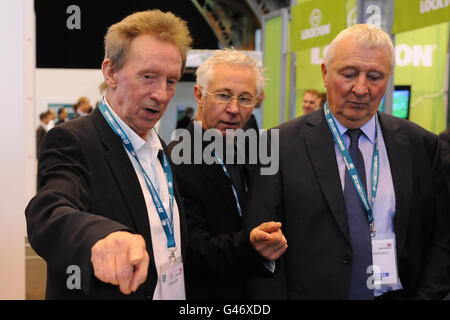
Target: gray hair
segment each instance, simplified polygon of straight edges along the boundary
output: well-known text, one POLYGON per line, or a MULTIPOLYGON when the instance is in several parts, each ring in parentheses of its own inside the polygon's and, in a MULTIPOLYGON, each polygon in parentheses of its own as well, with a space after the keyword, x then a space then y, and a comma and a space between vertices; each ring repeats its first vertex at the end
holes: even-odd
POLYGON ((333 57, 335 48, 337 43, 346 38, 350 38, 363 47, 370 49, 381 48, 385 49, 390 58, 391 63, 390 65, 392 74, 395 64, 395 53, 392 41, 389 35, 379 27, 368 24, 356 24, 342 31, 334 38, 324 56, 323 62, 328 69, 329 64, 333 57))
POLYGON ((224 49, 220 50, 216 50, 212 56, 210 57, 198 67, 196 74, 197 84, 205 88, 207 88, 212 77, 212 72, 215 66, 220 63, 225 63, 231 65, 243 66, 248 67, 254 72, 256 80, 256 92, 258 97, 263 90, 264 90, 265 84, 264 72, 263 68, 259 67, 258 63, 255 59, 248 55, 244 53, 234 49, 224 49))

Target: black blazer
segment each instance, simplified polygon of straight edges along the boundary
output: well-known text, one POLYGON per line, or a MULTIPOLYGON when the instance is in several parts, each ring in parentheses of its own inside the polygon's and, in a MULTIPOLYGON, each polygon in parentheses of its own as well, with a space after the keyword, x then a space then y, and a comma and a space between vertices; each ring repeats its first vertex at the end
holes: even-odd
POLYGON ((442 159, 444 167, 444 174, 448 189, 449 192, 448 195, 450 199, 450 129, 445 130, 447 131, 440 133, 439 138, 441 143, 442 153, 442 159))
MULTIPOLYGON (((352 254, 345 205, 336 159, 332 135, 325 120, 323 109, 288 122, 279 127, 280 168, 277 174, 272 176, 255 175, 249 194, 247 229, 267 220, 280 219, 283 223, 283 230, 289 246, 283 258, 286 275, 286 293, 290 299, 346 299, 348 295, 352 254)), ((382 113, 378 113, 389 159, 396 199, 396 212, 394 220, 397 248, 398 270, 404 298, 442 298, 449 291, 450 261, 450 221, 448 199, 445 186, 441 178, 441 169, 437 136, 410 122, 382 113)))
MULTIPOLYGON (((67 122, 55 127, 45 136, 39 161, 38 193, 30 202, 26 209, 27 226, 30 245, 47 261, 47 284, 46 297, 52 299, 135 299, 152 298, 157 281, 157 273, 153 255, 149 223, 146 205, 136 173, 119 137, 112 131, 99 110, 95 109, 91 115, 67 122), (91 261, 91 248, 99 240, 111 233, 122 230, 142 235, 145 240, 150 262, 147 279, 136 292, 127 296, 122 294, 117 286, 106 284, 95 278, 91 261), (66 271, 70 265, 78 265, 81 270, 81 290, 68 290, 66 283, 69 276, 66 271)), ((182 254, 185 254, 186 229, 182 203, 180 199, 176 182, 174 188, 180 215, 182 247, 182 254)))
POLYGON ((41 124, 40 124, 36 130, 36 157, 38 158, 40 153, 41 145, 44 137, 46 133, 46 131, 41 124))
MULTIPOLYGON (((189 233, 189 262, 186 266, 187 299, 242 299, 248 297, 245 281, 246 277, 253 273, 263 274, 267 271, 263 265, 263 259, 251 246, 249 240, 249 233, 242 230, 242 220, 239 214, 229 178, 225 174, 220 164, 193 164, 193 157, 190 164, 181 164, 172 166, 180 188, 180 192, 183 198, 189 233)), ((192 150, 194 149, 194 126, 192 121, 187 129, 190 134, 192 150)), ((251 165, 244 165, 245 176, 250 177, 251 165)), ((173 142, 168 146, 172 157, 172 151, 177 152, 174 148, 179 142, 173 142)))

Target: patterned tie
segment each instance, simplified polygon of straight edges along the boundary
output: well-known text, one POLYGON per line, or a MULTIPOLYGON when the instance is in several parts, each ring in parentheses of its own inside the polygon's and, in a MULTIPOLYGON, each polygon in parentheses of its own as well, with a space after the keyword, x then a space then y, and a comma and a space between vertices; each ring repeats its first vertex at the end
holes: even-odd
MULTIPOLYGON (((353 251, 352 266, 349 295, 349 299, 354 300, 369 300, 374 298, 374 294, 373 289, 369 289, 367 285, 367 279, 372 275, 367 273, 367 269, 372 263, 371 238, 367 213, 363 207, 347 169, 345 175, 344 198, 347 212, 351 243, 353 251)), ((363 132, 359 129, 349 129, 346 133, 350 138, 350 145, 348 149, 363 186, 367 193, 366 182, 366 176, 363 156, 358 146, 359 137, 363 132)))

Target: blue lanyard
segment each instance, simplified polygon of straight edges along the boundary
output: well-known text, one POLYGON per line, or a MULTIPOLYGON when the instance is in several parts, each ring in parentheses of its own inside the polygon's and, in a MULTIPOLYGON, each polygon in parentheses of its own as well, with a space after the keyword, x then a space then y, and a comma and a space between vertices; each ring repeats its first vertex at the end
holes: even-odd
POLYGON ((373 215, 373 210, 372 210, 376 195, 378 186, 379 168, 379 159, 378 132, 378 122, 376 117, 375 119, 375 143, 372 157, 371 174, 371 180, 372 184, 371 188, 372 196, 372 203, 369 203, 368 199, 355 166, 347 148, 344 143, 341 135, 337 128, 336 123, 331 114, 328 103, 325 103, 324 108, 325 116, 329 127, 337 144, 353 183, 355 190, 356 190, 362 204, 368 215, 372 237, 376 234, 373 215))
POLYGON ((230 180, 232 189, 235 199, 239 214, 242 218, 242 213, 241 206, 239 200, 238 195, 233 183, 232 178, 227 169, 221 158, 214 152, 214 155, 218 161, 226 175, 229 179, 230 180))
POLYGON ((174 200, 173 181, 172 171, 171 170, 170 165, 165 154, 163 153, 163 157, 162 166, 167 180, 169 195, 169 199, 171 219, 170 220, 160 198, 153 184, 139 160, 132 144, 128 137, 107 107, 103 98, 98 106, 108 124, 113 130, 122 140, 122 142, 131 155, 132 155, 139 165, 144 175, 145 181, 152 197, 156 210, 158 213, 162 225, 168 241, 168 248, 175 248, 175 240, 173 226, 173 204, 174 200))

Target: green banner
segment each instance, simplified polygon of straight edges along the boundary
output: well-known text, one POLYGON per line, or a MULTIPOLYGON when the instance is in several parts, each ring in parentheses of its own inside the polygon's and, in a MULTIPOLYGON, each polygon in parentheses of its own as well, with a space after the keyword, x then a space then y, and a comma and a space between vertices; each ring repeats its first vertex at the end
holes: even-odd
MULTIPOLYGON (((321 92, 325 92, 325 87, 324 89, 320 65, 322 61, 324 53, 332 39, 323 45, 302 50, 296 52, 297 55, 296 60, 297 61, 296 66, 296 115, 299 116, 303 115, 302 103, 305 90, 310 89, 315 89, 321 92)), ((357 23, 356 14, 356 0, 347 0, 345 7, 345 25, 336 32, 338 33, 345 28, 357 23)))
POLYGON ((337 34, 346 27, 346 0, 315 0, 300 3, 291 8, 292 21, 291 36, 291 47, 292 51, 298 51, 304 49, 325 45, 330 43, 337 34))
POLYGON ((265 91, 265 98, 263 102, 263 128, 270 128, 279 125, 280 84, 281 72, 280 68, 281 64, 281 44, 282 22, 281 16, 278 16, 271 19, 266 20, 264 41, 266 45, 264 49, 264 57, 265 77, 267 80, 265 91))
POLYGON ((449 34, 449 22, 440 24, 406 32, 396 35, 396 65, 394 73, 394 83, 397 85, 411 85, 410 120, 437 134, 443 131, 446 127, 446 119, 445 114, 446 106, 445 102, 446 94, 446 87, 444 87, 447 67, 446 62, 449 34))
POLYGON ((450 21, 450 0, 395 0, 394 5, 394 14, 393 33, 395 34, 406 31, 440 23, 450 21))

